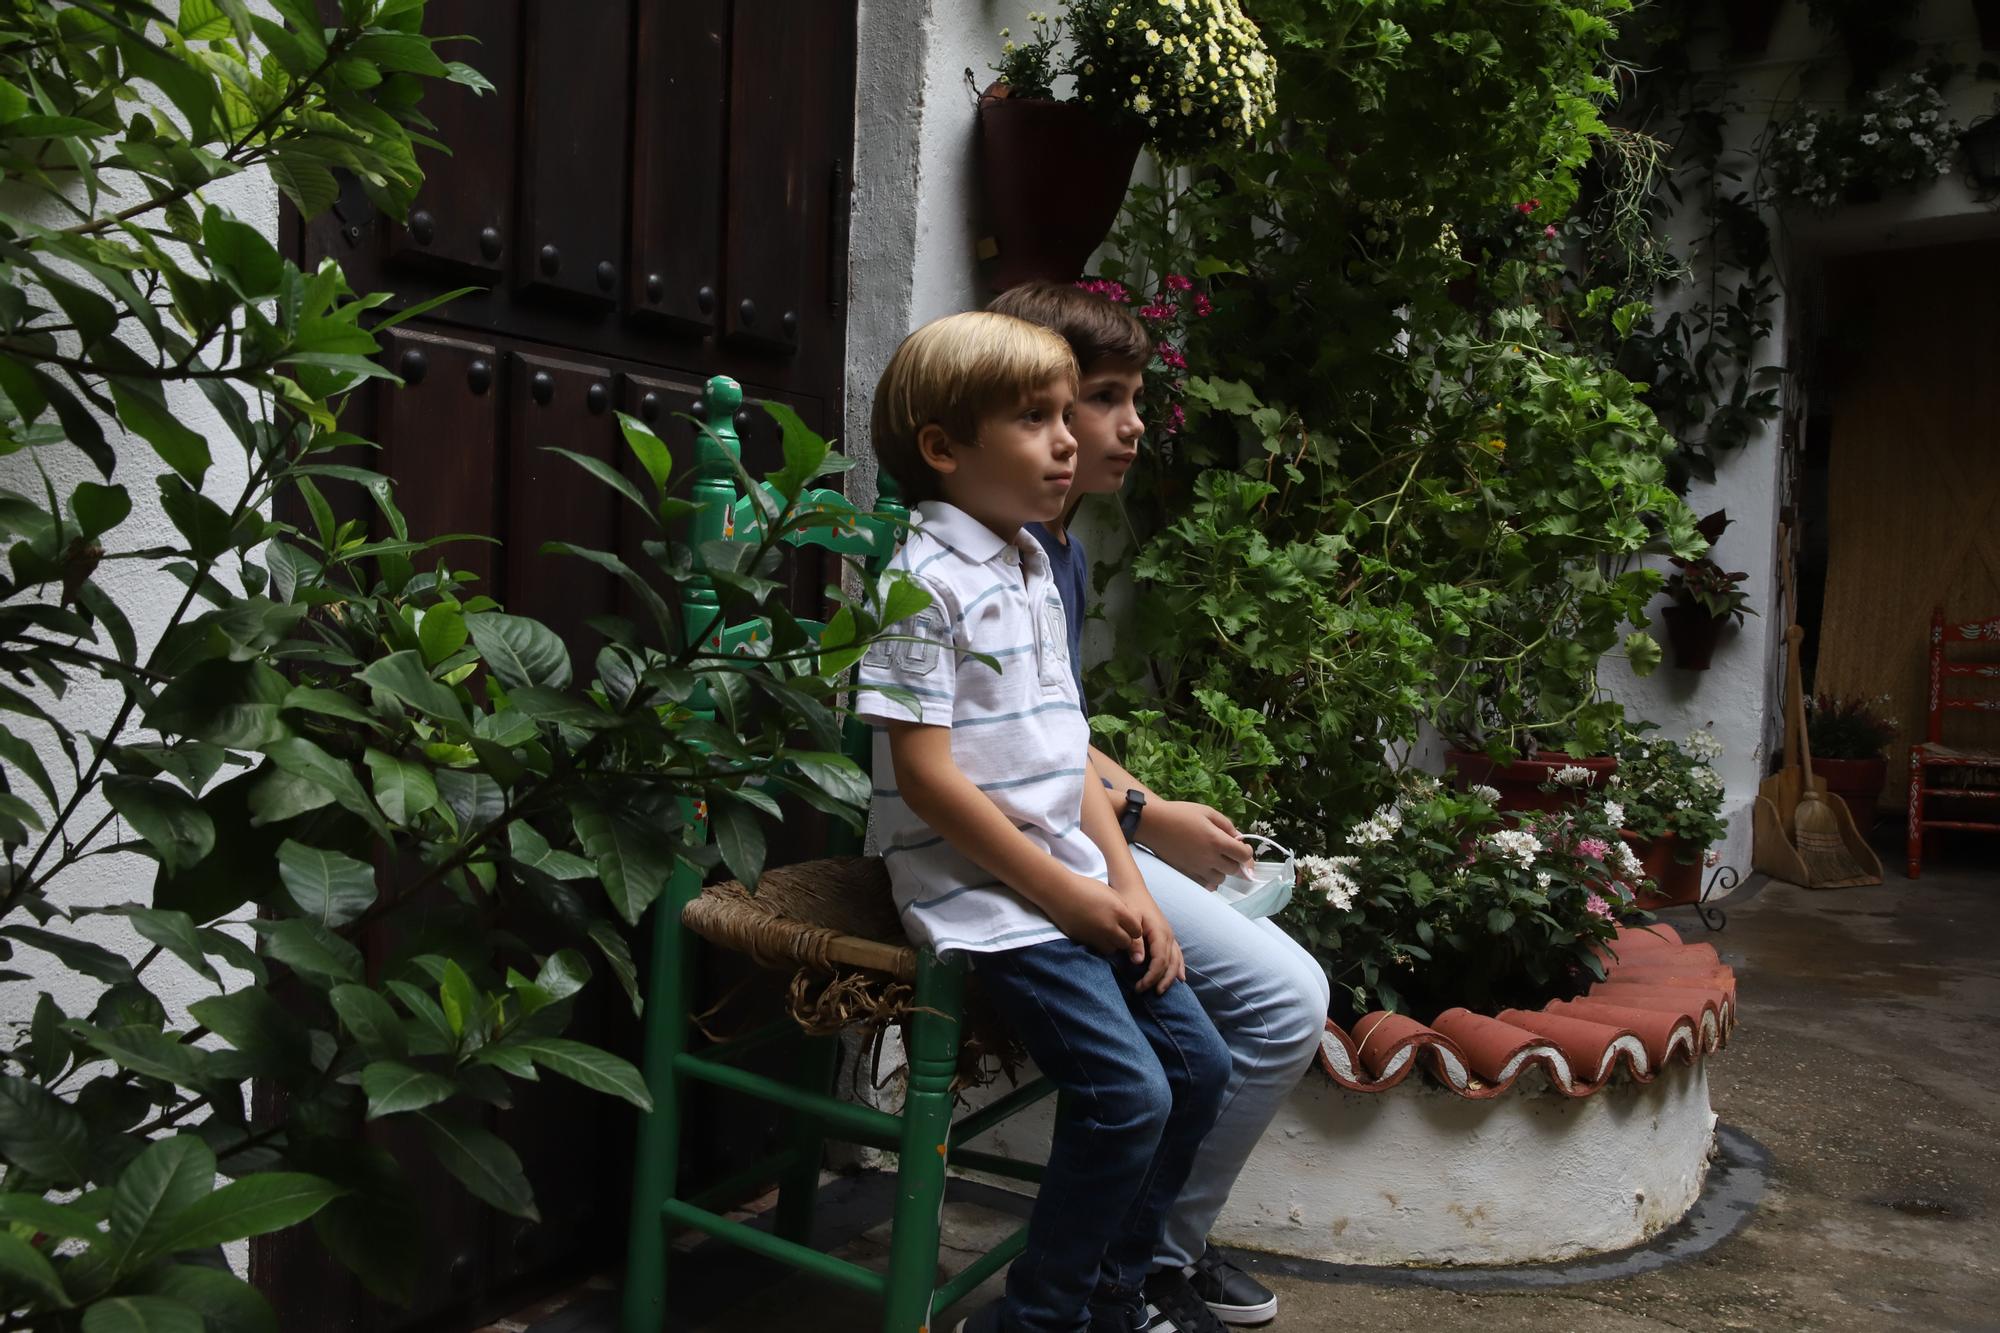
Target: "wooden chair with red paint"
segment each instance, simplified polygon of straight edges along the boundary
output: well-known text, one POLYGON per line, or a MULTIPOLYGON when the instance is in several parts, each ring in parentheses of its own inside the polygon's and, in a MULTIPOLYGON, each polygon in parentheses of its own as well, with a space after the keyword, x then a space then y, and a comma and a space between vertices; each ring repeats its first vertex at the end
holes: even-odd
POLYGON ((1931 829, 1957 829, 2000 833, 2000 820, 1926 817, 1926 802, 1932 798, 2000 802, 2000 749, 1962 747, 1944 742, 1943 725, 1947 712, 1966 711, 2000 714, 2000 695, 1954 694, 1953 682, 2000 685, 2000 654, 1979 654, 1985 660, 1952 660, 1952 650, 1967 645, 2000 647, 2000 615, 1971 620, 1947 621, 1942 606, 1934 607, 1929 638, 1926 738, 1909 747, 1907 876, 1915 880, 1920 874, 1925 832, 1931 829), (1948 772, 1959 780, 1933 786, 1948 772))

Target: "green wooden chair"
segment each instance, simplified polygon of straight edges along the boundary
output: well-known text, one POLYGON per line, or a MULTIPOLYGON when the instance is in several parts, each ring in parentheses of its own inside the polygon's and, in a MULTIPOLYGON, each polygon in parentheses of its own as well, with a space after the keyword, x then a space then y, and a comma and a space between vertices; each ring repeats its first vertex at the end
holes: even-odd
MULTIPOLYGON (((839 1038, 806 1036, 790 1018, 696 1051, 690 1041, 696 947, 687 919, 702 919, 697 901, 743 894, 736 884, 704 889, 696 873, 678 873, 655 909, 645 1024, 644 1070, 655 1106, 639 1131, 622 1321, 623 1333, 652 1333, 661 1328, 675 1300, 667 1262, 670 1233, 689 1227, 806 1273, 876 1296, 883 1303, 882 1333, 927 1333, 933 1317, 1016 1257, 1026 1240, 1022 1229, 943 1285, 937 1282, 941 1215, 948 1162, 1023 1181, 1039 1181, 1041 1166, 959 1147, 1054 1090, 1044 1079, 1029 1082, 954 1122, 952 1089, 964 1027, 965 969, 912 949, 901 938, 879 861, 849 858, 768 871, 763 888, 784 882, 830 902, 855 893, 878 895, 893 937, 848 935, 797 922, 811 956, 786 957, 767 942, 756 951, 765 965, 833 964, 882 972, 913 985, 912 1014, 904 1026, 909 1080, 900 1116, 833 1096, 839 1038), (816 1250, 810 1244, 823 1141, 828 1138, 894 1151, 898 1161, 890 1258, 885 1274, 816 1250), (783 1108, 791 1115, 792 1130, 783 1149, 688 1197, 679 1188, 683 1090, 692 1079, 783 1108), (779 1199, 769 1231, 730 1220, 721 1211, 773 1179, 779 1183, 779 1199), (744 1069, 740 1058, 780 1043, 791 1050, 789 1082, 744 1069)), ((710 379, 703 403, 707 426, 697 464, 695 541, 754 536, 759 511, 753 497, 738 495, 734 419, 742 394, 734 380, 710 379)), ((848 514, 850 521, 800 532, 798 541, 866 557, 872 572, 885 567, 898 539, 896 520, 863 514, 837 491, 812 491, 801 502, 848 514)), ((713 624, 720 604, 712 587, 697 586, 685 606, 685 626, 713 624)), ((848 752, 866 769, 870 760, 868 727, 855 723, 847 729, 848 752)), ((710 641, 724 652, 760 632, 756 623, 729 627, 710 641)), ((905 516, 885 478, 883 513, 905 516)))

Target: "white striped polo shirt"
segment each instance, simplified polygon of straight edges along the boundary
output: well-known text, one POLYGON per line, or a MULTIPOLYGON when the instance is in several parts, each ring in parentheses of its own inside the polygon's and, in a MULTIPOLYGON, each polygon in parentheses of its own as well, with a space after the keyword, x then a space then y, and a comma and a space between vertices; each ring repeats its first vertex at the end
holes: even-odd
POLYGON ((1044 550, 1025 532, 1010 544, 962 509, 931 500, 917 506, 918 526, 890 567, 909 571, 932 596, 932 606, 896 629, 917 641, 877 643, 861 664, 856 712, 875 724, 872 817, 904 926, 913 941, 942 953, 1006 951, 1063 937, 1043 912, 964 856, 918 818, 900 795, 883 722, 890 719, 951 727, 951 751, 958 768, 1029 838, 1074 872, 1104 880, 1108 871, 1101 852, 1079 826, 1090 739, 1068 659, 1066 623, 1044 550), (880 692, 883 686, 900 687, 912 696, 908 702, 880 692), (973 652, 993 658, 996 666, 977 661, 973 652))

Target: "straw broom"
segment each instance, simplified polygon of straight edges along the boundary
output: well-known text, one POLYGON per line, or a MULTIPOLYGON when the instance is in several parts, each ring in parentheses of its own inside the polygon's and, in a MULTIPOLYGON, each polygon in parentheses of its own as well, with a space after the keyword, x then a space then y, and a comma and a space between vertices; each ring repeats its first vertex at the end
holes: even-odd
POLYGON ((1832 888, 1881 884, 1880 873, 1872 874, 1846 848, 1840 815, 1812 780, 1812 761, 1809 734, 1802 715, 1798 718, 1801 764, 1801 787, 1794 825, 1794 843, 1807 875, 1807 887, 1832 888))

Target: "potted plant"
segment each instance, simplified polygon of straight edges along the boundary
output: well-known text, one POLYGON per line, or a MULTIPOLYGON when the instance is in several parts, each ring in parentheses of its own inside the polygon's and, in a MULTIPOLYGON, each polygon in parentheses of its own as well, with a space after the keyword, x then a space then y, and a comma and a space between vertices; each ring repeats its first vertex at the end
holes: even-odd
POLYGON ((1880 714, 1889 702, 1887 695, 1868 698, 1820 693, 1806 701, 1808 737, 1811 745, 1813 773, 1825 780, 1828 790, 1846 803, 1854 818, 1856 828, 1866 832, 1875 822, 1878 800, 1885 783, 1887 771, 1886 749, 1896 734, 1896 724, 1880 714))
MULTIPOLYGON (((1708 670, 1722 629, 1732 617, 1739 626, 1747 615, 1753 614, 1741 585, 1748 573, 1726 571, 1708 555, 1690 559, 1670 558, 1677 571, 1666 580, 1665 591, 1673 602, 1662 613, 1677 667, 1687 670, 1708 670)), ((1730 523, 1725 510, 1718 510, 1704 518, 1697 527, 1712 545, 1730 523)))
POLYGON ((1723 750, 1713 734, 1702 728, 1678 744, 1642 729, 1628 736, 1621 750, 1621 769, 1611 780, 1601 806, 1604 816, 1631 843, 1652 887, 1638 896, 1642 907, 1692 903, 1699 898, 1703 869, 1716 858, 1711 848, 1728 830, 1720 814, 1726 789, 1711 765, 1723 750))
POLYGON ((1560 750, 1540 749, 1514 759, 1499 759, 1477 750, 1451 749, 1445 757, 1466 790, 1483 795, 1496 809, 1507 812, 1553 812, 1584 803, 1592 793, 1604 790, 1618 769, 1618 757, 1610 754, 1574 756, 1560 750))
POLYGON ((1405 773, 1370 815, 1343 831, 1279 822, 1271 835, 1300 850, 1297 887, 1280 921, 1330 967, 1336 1022, 1382 1008, 1424 1019, 1457 1005, 1487 1012, 1510 1006, 1537 1007, 1603 975, 1599 949, 1633 913, 1638 864, 1598 812, 1582 808, 1535 815, 1522 824, 1506 818, 1482 792, 1455 792, 1427 775, 1405 773))
POLYGON ((1179 157, 1230 142, 1247 143, 1266 125, 1275 105, 1275 66, 1256 28, 1232 0, 1195 8, 1167 0, 1065 0, 1063 16, 1030 11, 1031 36, 1018 41, 1004 28, 1002 56, 977 108, 980 169, 994 262, 989 281, 996 292, 1033 279, 1067 281, 1077 277, 1118 216, 1140 147, 1148 144, 1165 157, 1179 157), (1048 207, 1046 181, 1063 181, 1062 208, 1048 207), (1073 81, 1074 96, 1058 100, 1054 88, 1065 76, 1073 81))
POLYGON ((1778 197, 1824 211, 1842 204, 1881 198, 1887 191, 1920 188, 1955 168, 1961 127, 1952 120, 1940 87, 1948 71, 1928 69, 1914 72, 1886 88, 1871 90, 1857 106, 1797 111, 1771 134, 1763 159, 1769 181, 1778 197))

